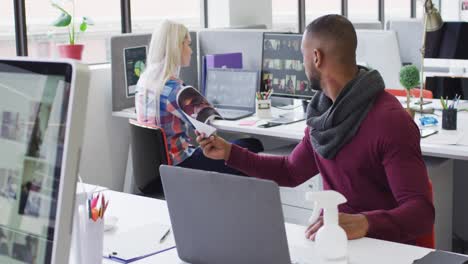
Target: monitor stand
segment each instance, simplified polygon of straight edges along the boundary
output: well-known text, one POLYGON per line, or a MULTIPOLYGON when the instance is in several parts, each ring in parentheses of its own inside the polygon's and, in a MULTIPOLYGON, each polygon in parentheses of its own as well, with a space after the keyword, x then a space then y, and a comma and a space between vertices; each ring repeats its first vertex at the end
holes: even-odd
POLYGON ((307 106, 309 102, 308 100, 302 100, 302 110, 304 111, 295 111, 296 107, 292 106, 294 107, 289 111, 276 116, 268 122, 271 123, 288 124, 298 122, 306 119, 306 114, 307 106))

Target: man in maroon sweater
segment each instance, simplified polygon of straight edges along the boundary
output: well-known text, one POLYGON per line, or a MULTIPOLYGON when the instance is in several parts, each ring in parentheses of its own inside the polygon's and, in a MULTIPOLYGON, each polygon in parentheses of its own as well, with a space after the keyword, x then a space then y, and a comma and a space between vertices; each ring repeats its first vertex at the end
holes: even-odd
MULTIPOLYGON (((396 98, 384 91, 385 86, 379 72, 356 66, 355 56, 357 41, 355 30, 352 25, 346 18, 336 15, 328 15, 317 19, 307 26, 302 42, 302 50, 306 74, 311 82, 317 82, 322 89, 312 98, 307 111, 307 126, 304 137, 289 156, 281 157, 255 154, 215 136, 208 138, 199 135, 197 139, 206 156, 215 159, 224 159, 227 165, 243 172, 249 176, 273 180, 283 186, 296 186, 320 173, 323 178, 324 189, 338 191, 347 198, 347 203, 340 205, 339 222, 346 232, 349 239, 361 238, 365 236, 398 242, 414 244, 416 239, 431 232, 434 222, 434 211, 427 173, 420 149, 420 136, 418 128, 396 98)), ((307 228, 306 235, 311 240, 324 221, 320 219, 307 228)))

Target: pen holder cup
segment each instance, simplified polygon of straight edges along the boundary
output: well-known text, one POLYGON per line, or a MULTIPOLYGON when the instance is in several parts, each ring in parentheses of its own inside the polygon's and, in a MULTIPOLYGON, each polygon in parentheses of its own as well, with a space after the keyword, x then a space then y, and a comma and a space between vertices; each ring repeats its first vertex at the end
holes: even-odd
POLYGON ((268 99, 264 100, 257 100, 256 107, 256 113, 258 118, 263 119, 268 119, 272 117, 271 108, 271 99, 268 99))
POLYGON ((104 219, 99 218, 96 222, 90 219, 86 219, 86 232, 84 233, 84 237, 83 241, 85 244, 84 250, 83 250, 85 262, 82 263, 92 263, 101 264, 103 257, 103 247, 104 225, 104 219))
POLYGON ((442 129, 449 130, 456 130, 457 128, 457 109, 445 109, 443 110, 442 111, 442 129))
POLYGON ((90 219, 87 207, 87 193, 77 193, 75 203, 75 207, 72 237, 72 253, 71 257, 75 260, 75 263, 92 263, 101 264, 103 257, 103 248, 104 226, 104 219, 98 218, 96 222, 90 219))

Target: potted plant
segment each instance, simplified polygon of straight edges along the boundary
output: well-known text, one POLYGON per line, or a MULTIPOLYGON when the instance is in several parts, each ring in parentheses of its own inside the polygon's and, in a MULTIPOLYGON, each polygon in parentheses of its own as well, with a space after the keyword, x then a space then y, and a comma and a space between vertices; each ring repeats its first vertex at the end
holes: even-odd
POLYGON ((89 25, 93 25, 93 22, 87 17, 82 17, 79 26, 79 30, 78 32, 75 25, 74 10, 74 0, 70 1, 71 3, 71 12, 68 11, 61 5, 55 0, 53 0, 51 3, 53 7, 57 8, 61 13, 59 17, 52 23, 53 26, 61 28, 66 26, 68 29, 68 44, 58 45, 59 55, 63 58, 70 58, 74 59, 81 60, 84 47, 84 45, 76 43, 79 32, 85 32, 89 25))
POLYGON ((407 99, 406 102, 406 111, 414 118, 415 111, 414 110, 410 108, 411 90, 417 86, 418 86, 420 82, 419 71, 417 67, 413 65, 408 65, 401 68, 400 73, 400 82, 402 85, 406 90, 407 99))

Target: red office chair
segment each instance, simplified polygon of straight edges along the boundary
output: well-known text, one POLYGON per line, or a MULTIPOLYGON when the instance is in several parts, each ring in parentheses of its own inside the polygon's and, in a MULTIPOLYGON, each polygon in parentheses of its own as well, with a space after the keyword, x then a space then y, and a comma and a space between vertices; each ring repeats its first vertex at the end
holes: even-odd
MULTIPOLYGON (((435 249, 435 232, 434 227, 433 225, 431 233, 429 233, 420 237, 416 239, 416 245, 422 247, 435 249)), ((431 200, 433 203, 433 188, 432 183, 433 182, 429 181, 429 188, 431 195, 431 200)))
MULTIPOLYGON (((385 89, 387 92, 395 96, 406 96, 406 90, 400 89, 387 89, 389 88, 385 89)), ((423 98, 430 99, 434 98, 433 97, 433 95, 432 91, 425 89, 423 89, 423 98)), ((411 95, 414 97, 420 97, 420 89, 418 88, 414 88, 412 89, 411 90, 411 95)))

